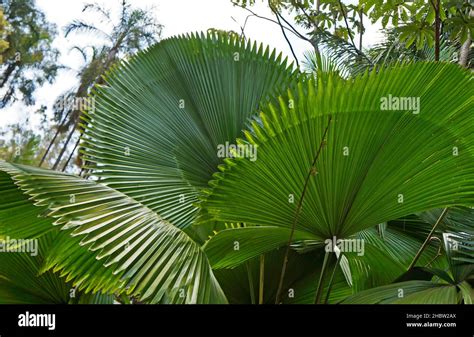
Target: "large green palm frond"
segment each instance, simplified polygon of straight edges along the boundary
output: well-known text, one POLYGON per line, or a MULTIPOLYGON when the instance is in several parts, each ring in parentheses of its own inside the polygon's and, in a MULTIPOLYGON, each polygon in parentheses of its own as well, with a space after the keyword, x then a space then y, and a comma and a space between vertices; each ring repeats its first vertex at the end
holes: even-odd
POLYGON ((435 225, 437 224, 429 245, 424 251, 420 258, 418 265, 431 267, 441 269, 450 269, 452 273, 452 277, 459 282, 463 281, 471 275, 474 276, 474 208, 455 206, 449 208, 442 218, 443 209, 435 209, 418 213, 409 219, 400 219, 389 222, 386 233, 389 238, 384 243, 392 242, 389 246, 384 245, 390 250, 401 258, 405 255, 405 263, 407 258, 412 258, 421 245, 421 242, 425 240, 435 225), (438 257, 432 253, 437 250, 438 257), (410 248, 405 251, 404 247, 410 248))
POLYGON ((57 230, 53 230, 38 239, 30 239, 30 241, 15 241, 14 237, 6 236, 2 236, 3 240, 10 240, 6 242, 17 244, 8 248, 12 251, 0 253, 0 303, 7 304, 38 304, 95 303, 111 304, 113 301, 113 296, 99 293, 93 294, 87 294, 74 288, 72 284, 67 282, 51 271, 40 273, 42 266, 50 248, 58 238, 57 230))
MULTIPOLYGON (((357 234, 358 238, 365 240, 365 242, 375 246, 384 251, 393 259, 399 263, 407 270, 415 256, 419 250, 427 236, 420 238, 415 237, 394 226, 393 223, 399 224, 399 219, 388 222, 382 234, 378 228, 372 227, 362 231, 357 234)), ((442 255, 442 243, 437 240, 431 240, 428 244, 416 265, 421 267, 430 266, 434 266, 440 268, 444 268, 448 265, 442 255)))
MULTIPOLYGON (((442 218, 443 209, 435 209, 419 213, 416 216, 421 220, 416 225, 408 227, 409 233, 413 236, 417 235, 425 238, 432 229, 434 225, 438 223, 432 241, 436 241, 445 254, 447 265, 444 269, 449 268, 452 274, 453 279, 460 282, 470 277, 474 278, 474 209, 470 207, 450 207, 442 218)), ((400 232, 400 223, 397 229, 400 232)))
MULTIPOLYGON (((364 241, 364 247, 362 253, 352 252, 344 253, 340 263, 341 271, 345 273, 347 282, 354 293, 373 287, 389 284, 405 273, 406 269, 418 250, 422 243, 406 235, 400 236, 387 230, 386 239, 381 239, 372 227, 358 233, 353 237, 364 241)), ((231 228, 220 231, 208 241, 203 248, 214 270, 235 268, 258 257, 263 253, 270 253, 287 244, 290 236, 290 229, 281 227, 256 226, 240 228, 231 228)), ((313 235, 307 232, 295 231, 292 238, 294 242, 292 251, 296 251, 303 255, 317 251, 323 253, 326 243, 319 240, 313 235)), ((426 264, 436 257, 437 250, 431 245, 421 261, 426 264)), ((313 275, 321 267, 317 264, 305 267, 313 275)), ((317 285, 313 276, 313 288, 317 285)))
MULTIPOLYGON (((270 252, 286 244, 290 235, 290 229, 272 226, 252 226, 254 227, 230 228, 220 231, 207 242, 203 247, 208 257, 211 264, 214 269, 229 268, 233 268, 251 259, 259 256, 260 254, 270 252)), ((295 240, 314 240, 318 238, 295 230, 294 237, 295 240)))
POLYGON ((421 63, 374 71, 350 81, 334 77, 316 87, 312 81, 299 83, 297 90, 290 91, 276 102, 262 107, 260 117, 262 123, 253 123, 253 131, 245 133, 247 141, 258 147, 258 160, 252 161, 247 158, 237 158, 228 163, 221 173, 217 173, 202 206, 208 212, 201 217, 202 221, 216 219, 221 221, 291 228, 296 216, 296 230, 308 232, 323 239, 334 237, 346 238, 368 227, 420 211, 459 204, 471 206, 474 202, 474 116, 472 112, 474 105, 472 75, 452 64, 421 63), (406 110, 382 110, 381 99, 390 95, 394 97, 411 97, 420 99, 419 114, 406 110))
POLYGON ((55 229, 51 225, 51 220, 41 216, 41 210, 32 206, 32 204, 27 195, 24 195, 13 182, 9 174, 1 170, 0 173, 0 236, 9 236, 14 238, 29 239, 37 238, 55 229))
MULTIPOLYGON (((60 248, 52 247, 54 254, 50 254, 48 264, 62 270, 79 290, 110 291, 124 291, 142 301, 152 303, 224 303, 226 299, 212 272, 205 255, 199 246, 177 227, 163 220, 154 212, 126 195, 100 183, 53 171, 0 162, 0 170, 9 174, 21 190, 31 198, 38 210, 38 214, 49 218, 75 238, 62 237, 59 244, 60 248), (68 239, 76 244, 66 244, 68 239)), ((1 194, 12 193, 10 186, 2 186, 1 194)), ((23 222, 12 225, 21 227, 23 222)), ((24 199, 20 197, 19 202, 23 203, 24 199)), ((27 226, 30 220, 25 219, 27 226)), ((7 199, 12 201, 8 194, 7 199)))
MULTIPOLYGON (((361 291, 343 300, 342 303, 349 304, 364 304, 385 303, 408 304, 459 304, 457 303, 472 304, 474 301, 474 291, 472 288, 472 280, 467 279, 463 280, 453 278, 456 274, 452 267, 447 271, 431 268, 423 268, 419 269, 422 273, 414 274, 410 277, 408 277, 409 281, 402 281, 361 291)), ((451 248, 447 247, 448 252, 451 248)))
POLYGON ((359 233, 365 240, 384 249, 406 267, 412 260, 436 222, 438 225, 430 243, 418 260, 418 273, 405 273, 399 280, 411 280, 406 282, 400 282, 363 291, 354 295, 342 302, 346 303, 436 303, 440 304, 461 302, 468 304, 472 304, 474 300, 474 293, 472 286, 474 278, 473 229, 473 210, 468 207, 453 207, 448 210, 445 217, 438 223, 443 210, 439 209, 422 212, 417 214, 418 220, 412 217, 405 220, 390 221, 380 237, 372 227, 359 233))
POLYGON ((459 287, 447 284, 439 284, 428 281, 420 281, 419 280, 396 283, 366 290, 349 297, 340 303, 347 304, 386 304, 390 303, 407 304, 456 304, 462 301, 467 304, 471 304, 473 299, 473 292, 467 281, 461 285, 462 290, 459 292, 462 296, 458 296, 458 291, 459 287))
POLYGON ((234 142, 241 134, 249 117, 258 109, 260 102, 285 89, 296 75, 286 62, 267 48, 225 35, 212 33, 207 35, 188 35, 164 40, 122 64, 106 76, 106 85, 97 89, 96 95, 95 110, 87 114, 83 144, 85 150, 84 159, 103 183, 122 192, 147 206, 172 223, 184 227, 192 223, 197 210, 193 203, 197 201, 196 196, 207 184, 223 159, 218 157, 218 145, 234 142))
POLYGON ((78 287, 85 279, 89 279, 88 286, 80 289, 86 291, 120 292, 122 283, 119 276, 113 274, 113 269, 103 270, 103 262, 97 260, 94 254, 84 249, 77 249, 82 237, 71 237, 69 232, 65 231, 58 232, 58 228, 53 226, 54 219, 46 216, 49 211, 48 206, 34 206, 28 195, 23 193, 14 182, 9 174, 5 170, 11 170, 11 166, 0 164, 1 168, 0 173, 0 236, 18 239, 38 240, 54 232, 54 241, 49 244, 43 244, 41 261, 35 273, 42 274, 47 273, 51 270, 60 272, 60 276, 66 277, 66 283, 75 278, 86 270, 87 274, 85 278, 81 277, 73 284, 78 287), (66 265, 68 270, 62 270, 66 265), (75 254, 69 254, 75 250, 75 254), (97 269, 102 271, 96 273, 97 269))

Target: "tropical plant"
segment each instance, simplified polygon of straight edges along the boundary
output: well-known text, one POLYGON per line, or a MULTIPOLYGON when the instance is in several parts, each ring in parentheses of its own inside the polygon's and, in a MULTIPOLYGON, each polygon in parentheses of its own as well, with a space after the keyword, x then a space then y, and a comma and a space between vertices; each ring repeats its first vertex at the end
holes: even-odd
POLYGON ((28 105, 35 105, 34 94, 37 87, 47 83, 52 83, 60 67, 57 62, 58 51, 50 45, 56 33, 56 27, 47 21, 44 14, 36 6, 34 0, 18 0, 5 2, 3 6, 3 14, 8 26, 8 32, 5 37, 0 28, 2 44, 1 52, 2 62, 0 66, 0 108, 19 100, 28 105))
POLYGON ((3 10, 4 9, 0 8, 0 65, 1 63, 2 65, 3 61, 2 53, 8 48, 9 44, 5 39, 8 34, 9 34, 8 29, 8 23, 5 19, 3 10))
MULTIPOLYGON (((121 64, 105 76, 104 85, 94 87, 95 109, 84 114, 83 159, 93 179, 12 163, 0 162, 0 235, 30 240, 60 233, 44 253, 39 271, 56 273, 84 294, 114 294, 121 298, 129 296, 143 303, 376 303, 393 300, 402 286, 409 302, 472 303, 473 253, 474 158, 473 75, 454 64, 434 63, 400 64, 391 68, 378 68, 355 77, 342 76, 333 66, 320 67, 316 76, 300 73, 268 49, 231 34, 213 32, 167 39, 121 64), (387 96, 419 98, 421 104, 415 109, 384 110, 380 100, 387 96), (364 241, 365 253, 340 250, 332 239, 364 241), (457 241, 457 250, 438 241, 457 241), (255 156, 241 155, 250 148, 255 156)), ((11 268, 0 272, 6 278, 11 268)))
POLYGON ((102 24, 112 28, 108 30, 104 30, 87 20, 75 20, 65 27, 65 37, 76 34, 91 34, 102 39, 99 45, 74 46, 72 50, 79 52, 83 58, 84 64, 78 73, 79 82, 77 87, 63 93, 58 97, 54 106, 55 120, 58 123, 55 134, 41 159, 41 165, 49 160, 53 169, 59 168, 60 163, 64 171, 69 164, 79 144, 79 134, 72 150, 68 146, 76 132, 82 110, 93 108, 93 103, 85 100, 92 88, 96 85, 103 84, 103 77, 120 59, 131 56, 157 42, 161 36, 162 25, 157 22, 149 10, 132 7, 128 1, 120 0, 120 13, 117 18, 112 15, 111 10, 96 3, 91 3, 84 5, 82 13, 93 13, 100 16, 102 24), (54 147, 61 149, 57 155, 54 151, 54 147), (70 156, 66 157, 67 150, 71 152, 70 156), (60 137, 69 130, 66 137, 60 137))
MULTIPOLYGON (((427 45, 434 48, 434 58, 439 61, 441 42, 443 38, 459 42, 459 49, 461 59, 467 56, 462 54, 468 53, 474 32, 474 19, 472 16, 474 9, 472 2, 468 1, 438 0, 423 1, 415 0, 407 0, 396 2, 388 2, 380 0, 362 0, 360 2, 370 19, 374 22, 380 19, 384 29, 390 21, 398 32, 400 40, 405 43, 409 48, 413 43, 419 51, 427 45), (467 47, 463 48, 460 47, 467 42, 467 47)), ((460 62, 461 65, 466 66, 466 62, 460 62)))
POLYGON ((0 254, 0 291, 1 303, 18 304, 107 304, 113 303, 113 296, 99 293, 93 294, 85 294, 76 290, 69 282, 65 282, 59 275, 51 271, 42 272, 41 269, 43 265, 45 256, 41 254, 47 253, 55 240, 62 235, 57 231, 53 231, 43 236, 38 241, 38 256, 32 256, 29 252, 19 253, 4 253, 0 254))

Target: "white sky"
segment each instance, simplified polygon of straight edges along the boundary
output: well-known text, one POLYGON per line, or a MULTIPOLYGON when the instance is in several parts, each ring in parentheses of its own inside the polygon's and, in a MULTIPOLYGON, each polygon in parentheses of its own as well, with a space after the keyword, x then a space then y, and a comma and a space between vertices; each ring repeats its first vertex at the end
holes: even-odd
MULTIPOLYGON (((53 44, 62 53, 59 62, 70 70, 61 70, 55 81, 52 85, 47 84, 36 90, 36 107, 26 107, 21 103, 16 103, 9 107, 0 110, 0 129, 10 123, 25 122, 29 116, 34 126, 37 120, 32 113, 42 105, 46 105, 50 112, 55 99, 64 92, 74 87, 78 83, 74 72, 82 66, 82 58, 77 51, 69 51, 75 45, 86 45, 94 41, 94 37, 90 35, 71 34, 68 38, 64 38, 63 27, 75 19, 82 19, 96 24, 98 17, 89 12, 85 18, 82 12, 84 4, 94 2, 117 11, 120 6, 120 0, 36 0, 38 6, 45 14, 48 20, 57 25, 58 35, 53 44)), ((209 28, 214 28, 239 32, 249 12, 237 7, 233 6, 230 0, 129 0, 132 6, 147 9, 153 7, 153 12, 159 23, 164 24, 163 38, 190 32, 205 31, 209 28)), ((254 17, 250 17, 245 28, 245 33, 248 38, 271 46, 282 52, 293 60, 290 50, 278 26, 270 22, 254 17)), ((379 31, 380 25, 372 25, 367 27, 364 36, 365 46, 372 45, 380 41, 383 36, 379 31)), ((289 33, 288 36, 297 56, 301 61, 304 52, 311 49, 310 44, 289 33)), ((251 8, 257 14, 274 19, 268 7, 261 1, 251 8)), ((292 23, 291 16, 285 17, 292 23)))

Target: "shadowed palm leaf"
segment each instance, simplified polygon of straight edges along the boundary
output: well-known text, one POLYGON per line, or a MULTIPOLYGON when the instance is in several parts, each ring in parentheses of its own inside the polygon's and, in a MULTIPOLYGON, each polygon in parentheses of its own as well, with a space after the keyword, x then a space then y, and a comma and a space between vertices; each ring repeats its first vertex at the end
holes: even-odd
MULTIPOLYGON (((37 239, 37 250, 33 249, 32 241, 25 246, 16 248, 27 250, 24 252, 2 252, 0 255, 0 303, 5 304, 64 304, 68 303, 111 304, 113 301, 113 296, 99 293, 93 294, 86 294, 81 291, 73 289, 72 283, 67 283, 56 274, 50 271, 40 274, 41 269, 45 258, 45 254, 49 253, 49 248, 54 245, 54 241, 58 239, 58 232, 55 230, 37 239)), ((14 238, 9 237, 10 240, 14 238)))

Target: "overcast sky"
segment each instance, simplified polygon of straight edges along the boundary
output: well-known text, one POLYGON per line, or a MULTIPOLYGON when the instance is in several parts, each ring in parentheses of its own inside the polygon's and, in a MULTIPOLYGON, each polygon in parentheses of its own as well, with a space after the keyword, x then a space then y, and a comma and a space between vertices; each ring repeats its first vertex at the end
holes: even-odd
MULTIPOLYGON (((48 84, 37 90, 35 95, 36 107, 25 107, 21 102, 0 110, 0 127, 16 122, 24 122, 38 108, 45 104, 50 112, 55 100, 61 93, 77 86, 76 72, 83 64, 83 60, 77 51, 69 51, 75 45, 87 45, 94 40, 94 36, 73 34, 66 39, 64 35, 63 27, 75 19, 83 19, 93 23, 98 22, 99 18, 89 12, 85 18, 82 12, 83 5, 90 2, 95 2, 117 11, 120 6, 120 0, 100 0, 96 1, 78 0, 36 0, 38 6, 45 14, 48 20, 56 25, 59 33, 53 45, 62 53, 58 62, 68 68, 60 71, 53 85, 48 84)), ((249 13, 243 9, 233 6, 230 0, 129 0, 132 6, 151 10, 159 22, 164 26, 162 38, 190 32, 205 31, 210 28, 239 31, 249 13)), ((250 17, 245 28, 245 33, 248 38, 264 43, 282 52, 292 59, 288 45, 281 33, 280 27, 272 23, 255 17, 250 17)), ((372 45, 380 41, 382 37, 379 25, 367 27, 364 36, 365 46, 372 45)), ((288 36, 298 58, 302 60, 304 52, 311 49, 310 44, 290 34, 288 36)), ((273 18, 269 8, 262 2, 258 2, 251 10, 262 16, 273 18)), ((291 22, 291 15, 286 18, 291 22)), ((34 116, 31 122, 35 124, 34 116)))

